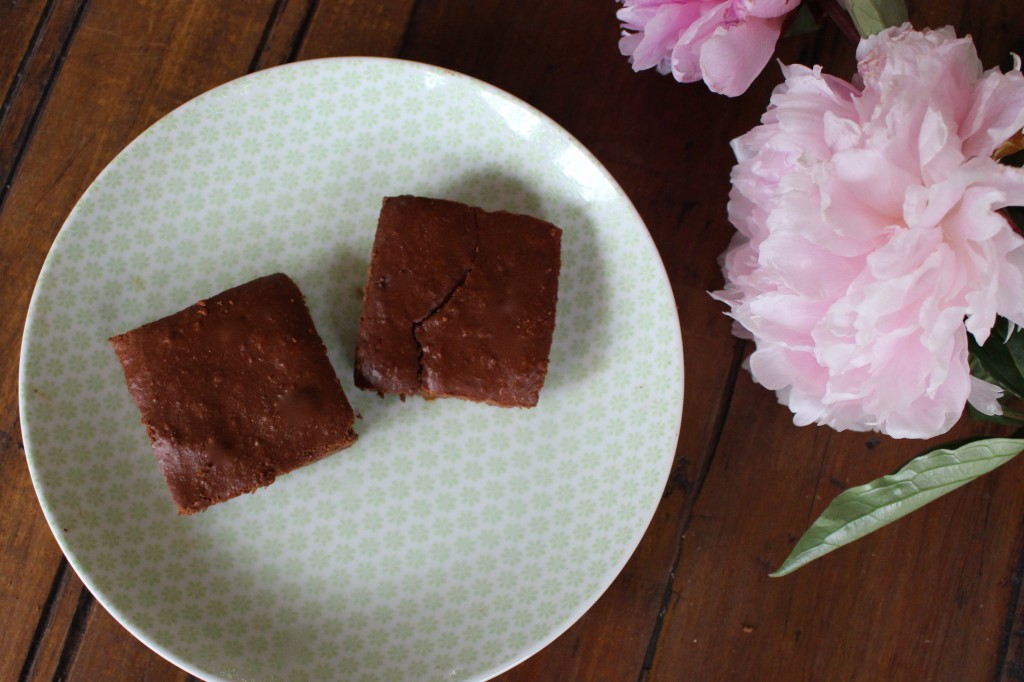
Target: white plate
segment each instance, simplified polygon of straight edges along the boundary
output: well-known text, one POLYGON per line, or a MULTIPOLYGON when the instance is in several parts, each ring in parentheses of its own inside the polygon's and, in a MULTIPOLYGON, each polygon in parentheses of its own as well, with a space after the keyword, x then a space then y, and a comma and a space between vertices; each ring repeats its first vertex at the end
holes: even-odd
POLYGON ((95 181, 68 218, 43 267, 28 316, 21 362, 20 406, 29 467, 45 516, 69 561, 98 600, 141 641, 185 670, 208 679, 283 680, 484 680, 531 656, 571 625, 607 588, 637 545, 655 511, 673 459, 682 405, 682 348, 673 297, 655 247, 627 197, 597 161, 561 127, 514 97, 466 76, 415 63, 365 57, 302 62, 248 76, 208 92, 165 117, 126 148, 95 181), (359 414, 357 446, 281 478, 272 486, 190 517, 177 517, 108 337, 275 270, 290 274, 303 290, 342 384, 359 414), (563 227, 563 267, 550 372, 536 409, 508 410, 463 402, 384 399, 353 388, 353 348, 368 258, 382 196, 404 193, 449 198, 493 209, 533 214, 563 227))

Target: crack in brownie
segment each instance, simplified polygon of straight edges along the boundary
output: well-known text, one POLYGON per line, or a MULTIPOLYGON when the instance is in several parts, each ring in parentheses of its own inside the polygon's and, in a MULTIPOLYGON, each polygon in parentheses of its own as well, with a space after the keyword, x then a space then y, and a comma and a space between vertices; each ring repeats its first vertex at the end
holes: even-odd
POLYGON ((545 380, 554 327, 560 260, 561 229, 533 217, 503 212, 490 212, 453 201, 404 196, 384 199, 375 239, 356 348, 355 381, 359 388, 404 396, 453 397, 503 406, 533 407, 545 380))

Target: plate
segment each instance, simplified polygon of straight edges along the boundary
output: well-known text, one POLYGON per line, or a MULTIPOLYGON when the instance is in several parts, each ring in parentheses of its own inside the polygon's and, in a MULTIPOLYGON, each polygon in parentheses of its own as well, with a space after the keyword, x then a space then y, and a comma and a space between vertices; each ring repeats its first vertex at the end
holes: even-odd
POLYGON ((21 357, 20 398, 23 434, 32 479, 48 523, 72 566, 103 606, 144 644, 193 675, 213 680, 479 680, 498 674, 539 650, 576 621, 610 584, 636 547, 659 502, 674 455, 682 410, 683 368, 678 318, 666 275, 646 228, 617 183, 582 145, 538 111, 492 86, 443 69, 395 59, 343 58, 298 63, 257 73, 212 90, 172 112, 136 139, 101 173, 69 216, 42 269, 29 311, 21 357), (108 338, 257 276, 283 270, 299 283, 344 388, 359 415, 357 446, 278 479, 272 486, 190 517, 177 516, 108 338), (353 355, 361 298, 381 198, 395 193, 433 196, 534 215, 563 227, 563 267, 549 375, 536 409, 510 410, 452 400, 386 399, 353 388, 353 355))

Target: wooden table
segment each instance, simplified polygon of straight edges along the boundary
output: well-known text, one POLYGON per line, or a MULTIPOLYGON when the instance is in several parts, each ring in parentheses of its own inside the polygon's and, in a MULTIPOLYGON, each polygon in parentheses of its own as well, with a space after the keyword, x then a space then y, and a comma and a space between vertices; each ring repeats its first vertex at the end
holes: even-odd
MULTIPOLYGON (((33 285, 51 243, 77 199, 116 153, 153 122, 186 100, 248 72, 296 60, 342 55, 388 55, 440 65, 489 81, 541 109, 579 138, 619 181, 644 217, 665 262, 680 311, 686 359, 686 404, 675 467, 645 539, 619 577, 588 614, 547 648, 503 676, 505 680, 976 680, 1024 678, 1024 608, 1019 595, 1024 561, 1024 460, 1018 460, 905 520, 783 579, 768 578, 809 523, 839 491, 886 473, 921 450, 924 444, 792 425, 790 414, 740 367, 749 345, 732 337, 723 309, 706 294, 722 283, 716 260, 733 233, 725 212, 732 155, 727 142, 756 123, 780 74, 771 66, 744 96, 731 100, 650 72, 634 74, 617 49, 616 4, 591 0, 235 0, 0 0, 0 449, 0 680, 182 680, 188 676, 138 643, 94 600, 63 557, 44 520, 31 485, 19 431, 17 388, 20 338, 33 285)), ((1024 52, 1024 15, 1017 0, 910 2, 917 27, 953 24, 976 37, 985 66, 1006 65, 1009 51, 1024 52)), ((854 68, 853 45, 829 26, 819 33, 784 39, 778 53, 786 62, 820 63, 836 75, 849 76, 854 68)), ((953 436, 977 433, 975 425, 961 423, 953 436)))

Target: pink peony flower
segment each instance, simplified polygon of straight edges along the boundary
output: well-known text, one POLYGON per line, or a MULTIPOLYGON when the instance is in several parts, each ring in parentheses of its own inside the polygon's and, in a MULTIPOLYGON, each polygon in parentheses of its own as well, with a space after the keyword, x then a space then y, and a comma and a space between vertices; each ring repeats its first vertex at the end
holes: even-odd
MULTIPOLYGON (((970 38, 957 39, 952 29, 917 32, 905 24, 863 40, 858 48, 859 74, 853 84, 802 66, 783 67, 786 81, 776 88, 761 124, 732 143, 738 162, 733 171, 728 215, 738 231, 723 258, 726 287, 712 295, 730 305, 737 333, 751 336, 757 345, 748 365, 755 380, 776 393, 794 413, 797 425, 816 423, 839 429, 878 430, 896 437, 929 437, 947 431, 961 415, 973 387, 967 363, 967 332, 983 344, 998 314, 1024 326, 1024 241, 997 209, 1024 204, 1024 171, 992 161, 992 151, 1024 125, 1024 82, 1018 62, 1013 72, 984 71, 970 38)), ((992 409, 994 386, 975 380, 979 407, 992 409)))
POLYGON ((671 73, 679 82, 693 82, 703 79, 711 91, 730 96, 741 95, 765 66, 774 51, 785 15, 799 4, 799 0, 621 0, 624 6, 617 12, 617 17, 623 24, 623 34, 619 44, 622 54, 630 57, 635 72, 655 67, 662 73, 671 73))

